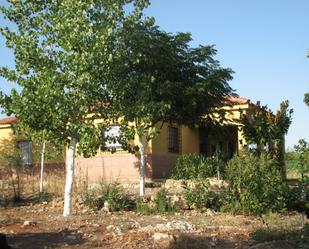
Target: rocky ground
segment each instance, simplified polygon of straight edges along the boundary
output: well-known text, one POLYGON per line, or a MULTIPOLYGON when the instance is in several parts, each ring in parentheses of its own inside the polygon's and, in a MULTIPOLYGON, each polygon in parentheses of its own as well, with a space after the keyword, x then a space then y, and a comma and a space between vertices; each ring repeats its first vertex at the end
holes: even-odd
MULTIPOLYGON (((155 215, 145 216, 130 212, 120 212, 112 213, 100 211, 94 212, 81 207, 74 207, 74 212, 72 216, 67 218, 62 218, 62 199, 56 199, 38 204, 24 203, 17 207, 0 207, 0 233, 5 233, 9 244, 14 248, 26 249, 69 248, 146 248, 194 248, 228 248, 269 249, 278 248, 282 249, 309 248, 309 242, 301 244, 299 229, 300 214, 278 215, 273 215, 261 218, 250 216, 231 215, 214 212, 210 210, 203 213, 188 211, 166 215, 155 215)), ((307 242, 309 238, 308 230, 306 236, 307 242)))

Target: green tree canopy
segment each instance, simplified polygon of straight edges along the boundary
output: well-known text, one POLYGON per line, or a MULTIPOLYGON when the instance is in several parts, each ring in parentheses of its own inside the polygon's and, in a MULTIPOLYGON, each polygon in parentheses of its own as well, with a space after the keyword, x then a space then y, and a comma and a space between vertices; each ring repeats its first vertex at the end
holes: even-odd
POLYGON ((305 93, 304 101, 309 107, 309 93, 307 93, 306 95, 305 93))
POLYGON ((242 129, 245 138, 248 145, 256 145, 256 151, 258 156, 262 156, 266 150, 272 157, 276 157, 278 161, 279 169, 281 172, 283 177, 285 178, 285 163, 284 158, 285 150, 284 137, 288 130, 292 121, 292 116, 293 110, 289 108, 289 101, 284 101, 280 104, 280 108, 275 114, 266 106, 261 106, 260 102, 257 102, 254 108, 243 114, 242 113, 240 121, 242 124, 242 129))
POLYGON ((0 7, 1 12, 5 18, 14 23, 13 27, 0 27, 0 34, 5 37, 7 47, 13 50, 15 57, 15 68, 11 69, 7 67, 0 68, 0 75, 9 81, 17 83, 21 88, 21 92, 13 89, 10 95, 1 94, 1 102, 7 114, 14 114, 18 117, 20 124, 34 131, 45 131, 45 139, 55 141, 64 141, 70 145, 67 154, 67 176, 65 192, 65 206, 64 215, 68 215, 71 210, 71 198, 76 142, 80 143, 81 152, 86 156, 93 154, 102 144, 101 136, 103 127, 94 125, 94 118, 108 118, 107 106, 98 103, 107 103, 111 101, 106 85, 110 78, 112 67, 113 55, 117 53, 115 49, 118 41, 119 31, 124 25, 128 27, 133 24, 141 21, 143 9, 149 4, 147 0, 92 0, 34 1, 14 0, 0 7), (92 113, 96 115, 88 115, 92 113))
MULTIPOLYGON (((196 48, 190 48, 191 35, 187 33, 179 33, 174 35, 161 31, 158 27, 141 25, 133 27, 124 27, 117 49, 120 53, 113 59, 113 67, 118 68, 113 72, 117 72, 108 88, 112 95, 112 105, 117 116, 122 117, 123 134, 128 135, 128 139, 136 138, 140 141, 139 148, 141 155, 141 186, 143 185, 144 169, 145 160, 144 155, 148 142, 159 134, 160 128, 165 123, 182 124, 192 126, 200 123, 208 115, 222 105, 227 96, 232 95, 233 91, 227 82, 232 79, 232 70, 220 66, 219 62, 214 59, 216 51, 212 46, 200 46, 196 48)), ((142 186, 140 194, 143 195, 142 186)), ((127 143, 126 139, 121 142, 127 143)))

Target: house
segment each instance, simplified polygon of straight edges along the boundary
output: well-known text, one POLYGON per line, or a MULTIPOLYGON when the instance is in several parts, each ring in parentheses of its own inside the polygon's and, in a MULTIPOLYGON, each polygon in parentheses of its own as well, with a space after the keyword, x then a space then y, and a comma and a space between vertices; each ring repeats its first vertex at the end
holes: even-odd
MULTIPOLYGON (((39 164, 41 159, 40 154, 42 144, 34 144, 31 140, 21 136, 15 135, 13 131, 13 125, 17 124, 18 121, 16 117, 8 117, 0 119, 0 154, 3 148, 4 149, 10 145, 10 147, 14 143, 20 149, 22 164, 28 166, 39 164)), ((55 166, 59 166, 63 168, 64 164, 64 155, 58 155, 53 157, 45 161, 47 165, 52 167, 55 166)))
MULTIPOLYGON (((222 124, 221 128, 215 127, 203 126, 197 127, 189 127, 181 125, 176 125, 164 124, 158 137, 149 142, 147 154, 146 179, 158 179, 167 177, 171 172, 175 164, 176 159, 181 155, 186 154, 204 154, 208 156, 213 155, 218 148, 226 159, 230 158, 235 154, 239 154, 243 149, 246 143, 241 130, 238 120, 242 112, 248 112, 255 107, 248 99, 236 97, 229 98, 230 103, 224 107, 226 120, 222 124)), ((139 181, 139 155, 129 153, 121 149, 120 143, 115 142, 106 144, 107 147, 117 148, 115 153, 99 151, 96 156, 90 158, 76 157, 75 172, 78 177, 92 181, 96 181, 102 179, 109 181, 139 181)), ((17 122, 16 118, 5 118, 0 120, 0 139, 9 138, 12 133, 12 124, 17 122)), ((25 163, 30 163, 32 142, 27 140, 19 140, 19 144, 25 159, 25 163)), ((115 125, 109 131, 110 135, 115 135, 119 134, 119 126, 115 125)))
MULTIPOLYGON (((237 121, 240 117, 241 113, 249 112, 256 106, 247 99, 232 96, 229 100, 230 103, 224 107, 226 120, 220 129, 212 127, 195 127, 191 128, 183 125, 179 126, 176 125, 164 124, 158 137, 149 142, 147 154, 146 179, 159 179, 166 178, 171 172, 178 157, 184 154, 204 154, 207 156, 213 155, 218 148, 227 160, 235 154, 239 154, 243 150, 246 143, 239 124, 237 121)), ((117 152, 112 154, 108 152, 100 152, 94 157, 90 158, 76 157, 76 172, 78 175, 94 181, 99 179, 125 181, 137 181, 139 178, 139 159, 138 155, 131 154, 125 151, 121 150, 121 146, 117 144, 110 144, 109 146, 117 148, 117 152)), ((112 130, 113 135, 117 135, 120 127, 114 126, 112 130)))

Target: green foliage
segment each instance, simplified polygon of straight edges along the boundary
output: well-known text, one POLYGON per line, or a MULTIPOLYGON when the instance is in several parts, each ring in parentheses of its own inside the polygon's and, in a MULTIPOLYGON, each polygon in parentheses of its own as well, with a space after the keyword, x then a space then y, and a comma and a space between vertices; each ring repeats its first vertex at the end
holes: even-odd
POLYGON ((21 152, 19 149, 17 145, 17 141, 13 140, 8 140, 2 139, 0 142, 0 166, 9 168, 14 170, 19 171, 21 170, 23 166, 22 161, 22 157, 21 152))
POLYGON ((226 208, 239 212, 258 214, 265 213, 271 211, 276 211, 280 210, 284 207, 285 203, 284 195, 287 190, 287 187, 285 183, 282 179, 274 161, 266 157, 259 158, 248 153, 247 155, 239 156, 234 157, 228 164, 227 169, 227 178, 230 183, 229 189, 226 200, 226 208))
POLYGON ((302 138, 295 147, 295 151, 293 153, 294 168, 299 172, 300 178, 296 187, 291 188, 287 194, 287 207, 292 210, 296 210, 301 211, 309 210, 309 144, 302 138))
POLYGON ((299 156, 298 152, 294 151, 287 151, 285 155, 285 158, 288 171, 289 170, 293 170, 298 169, 298 160, 299 156))
POLYGON ((39 192, 36 197, 37 201, 40 203, 41 203, 45 201, 49 200, 50 197, 48 193, 44 192, 39 192))
POLYGON ((156 212, 159 213, 175 212, 176 210, 175 206, 172 205, 170 197, 168 197, 168 195, 167 191, 163 188, 157 192, 155 201, 156 205, 156 212))
POLYGON ((309 177, 309 145, 304 139, 300 139, 302 140, 299 140, 298 145, 295 146, 296 158, 297 165, 296 167, 299 172, 301 176, 301 179, 303 179, 307 177, 309 177))
MULTIPOLYGON (((0 76, 11 82, 17 83, 18 87, 14 89, 7 95, 0 91, 0 102, 6 114, 13 114, 18 117, 21 128, 32 132, 45 132, 45 140, 60 144, 66 143, 72 138, 76 139, 80 146, 79 152, 87 156, 95 154, 98 148, 104 149, 104 139, 102 139, 101 127, 95 125, 94 120, 99 118, 106 119, 110 117, 109 107, 104 103, 111 103, 111 94, 106 86, 117 72, 113 72, 113 56, 119 54, 116 50, 119 43, 120 29, 132 27, 137 23, 152 23, 148 18, 143 19, 142 10, 149 5, 148 0, 136 0, 95 1, 75 0, 77 1, 9 1, 0 5, 0 13, 13 24, 6 27, 0 26, 0 33, 6 41, 6 46, 14 51, 16 68, 0 67, 0 76), (132 11, 125 11, 126 7, 132 11)), ((126 60, 122 56, 122 62, 126 60)))
POLYGON ((23 169, 22 157, 21 152, 17 145, 17 141, 14 138, 11 140, 2 139, 0 142, 0 167, 4 167, 7 168, 11 175, 11 182, 13 190, 13 201, 18 203, 21 199, 21 181, 20 174, 23 169))
POLYGON ((176 211, 176 207, 172 204, 171 199, 168 195, 168 192, 163 188, 157 192, 153 205, 145 198, 138 198, 136 201, 136 211, 141 214, 147 215, 154 214, 161 214, 174 212, 176 211))
POLYGON ((242 129, 247 143, 256 145, 256 151, 259 156, 263 154, 265 150, 265 146, 268 145, 268 151, 271 155, 275 155, 280 160, 282 160, 281 155, 283 146, 282 141, 283 137, 287 132, 292 120, 291 115, 292 117, 293 110, 289 108, 289 101, 285 101, 280 104, 280 108, 275 115, 267 106, 261 106, 259 101, 251 111, 246 113, 242 115, 240 120, 243 125, 242 129))
POLYGON ((150 206, 147 200, 143 198, 138 198, 136 201, 136 212, 144 215, 150 215, 154 213, 154 211, 150 206))
POLYGON ((188 204, 190 208, 194 208, 202 210, 202 209, 206 208, 210 208, 215 210, 219 209, 221 204, 219 195, 210 190, 210 185, 208 180, 202 179, 201 178, 193 181, 193 186, 190 186, 184 182, 183 186, 185 190, 184 194, 183 194, 187 204, 188 204))
POLYGON ((309 106, 309 93, 306 93, 304 98, 304 102, 309 106))
POLYGON ((208 177, 213 177, 218 175, 218 169, 221 176, 225 174, 225 163, 220 159, 218 155, 210 157, 206 157, 202 155, 191 154, 187 154, 181 156, 177 158, 176 164, 171 175, 171 179, 190 179, 201 178, 205 179, 208 177))
POLYGON ((94 192, 91 193, 87 192, 83 199, 83 203, 89 207, 96 210, 99 210, 104 207, 105 202, 106 203, 110 211, 115 211, 128 210, 129 206, 129 201, 127 197, 124 193, 124 191, 122 187, 119 183, 112 183, 108 184, 104 183, 101 183, 98 193, 94 192))
POLYGON ((126 122, 134 121, 138 135, 147 133, 151 136, 156 136, 156 125, 160 122, 172 122, 191 125, 198 123, 201 116, 210 113, 213 107, 221 104, 225 97, 231 94, 232 90, 227 82, 231 79, 231 70, 220 67, 218 61, 214 60, 216 50, 211 46, 202 46, 195 48, 190 48, 191 35, 187 33, 179 33, 175 35, 161 31, 158 27, 141 25, 123 29, 119 45, 120 54, 114 58, 114 66, 118 69, 113 82, 110 86, 113 93, 118 102, 115 107, 126 122), (122 58, 126 58, 125 63, 122 58), (148 130, 149 126, 153 129, 148 130))
MULTIPOLYGON (((112 93, 114 102, 111 106, 122 120, 121 124, 123 130, 127 130, 128 137, 122 136, 121 142, 126 148, 134 146, 130 142, 132 135, 139 139, 138 149, 141 155, 141 174, 143 175, 145 164, 144 155, 148 142, 157 137, 164 124, 194 125, 200 122, 203 116, 211 115, 214 108, 220 106, 227 96, 234 92, 227 82, 232 79, 230 69, 224 68, 213 58, 216 54, 216 50, 211 46, 200 46, 196 48, 190 48, 191 35, 187 33, 179 33, 175 35, 160 30, 157 26, 138 24, 134 27, 124 27, 117 48, 118 53, 113 57, 113 68, 116 68, 113 80, 107 87, 112 93)), ((129 151, 136 151, 134 147, 129 151)))

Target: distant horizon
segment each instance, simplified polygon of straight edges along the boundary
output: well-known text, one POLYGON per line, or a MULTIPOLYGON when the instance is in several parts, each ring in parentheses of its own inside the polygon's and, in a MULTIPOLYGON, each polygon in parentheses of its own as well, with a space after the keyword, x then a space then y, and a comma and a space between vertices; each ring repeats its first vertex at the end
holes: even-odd
MULTIPOLYGON (((292 149, 299 139, 303 138, 309 141, 309 108, 303 101, 305 92, 309 92, 309 61, 307 57, 309 46, 309 33, 307 32, 309 1, 301 0, 294 2, 283 0, 265 1, 267 0, 254 1, 238 0, 234 1, 226 0, 211 1, 205 0, 183 1, 171 0, 167 1, 157 0, 151 2, 150 7, 145 11, 146 15, 155 17, 157 25, 165 31, 173 33, 182 32, 191 32, 193 40, 191 46, 206 45, 214 44, 218 52, 216 57, 222 66, 231 68, 234 72, 234 79, 229 83, 240 97, 249 98, 253 104, 260 100, 262 105, 267 105, 274 113, 278 110, 282 101, 289 100, 290 106, 294 111, 292 124, 286 137, 286 149, 292 149)), ((14 67, 14 59, 11 51, 5 47, 5 42, 1 36, 0 41, 0 66, 7 65, 14 67)), ((10 91, 11 85, 0 77, 0 88, 6 91, 10 91)), ((0 17, 0 25, 7 23, 0 17)), ((5 117, 2 113, 0 117, 5 117)))

